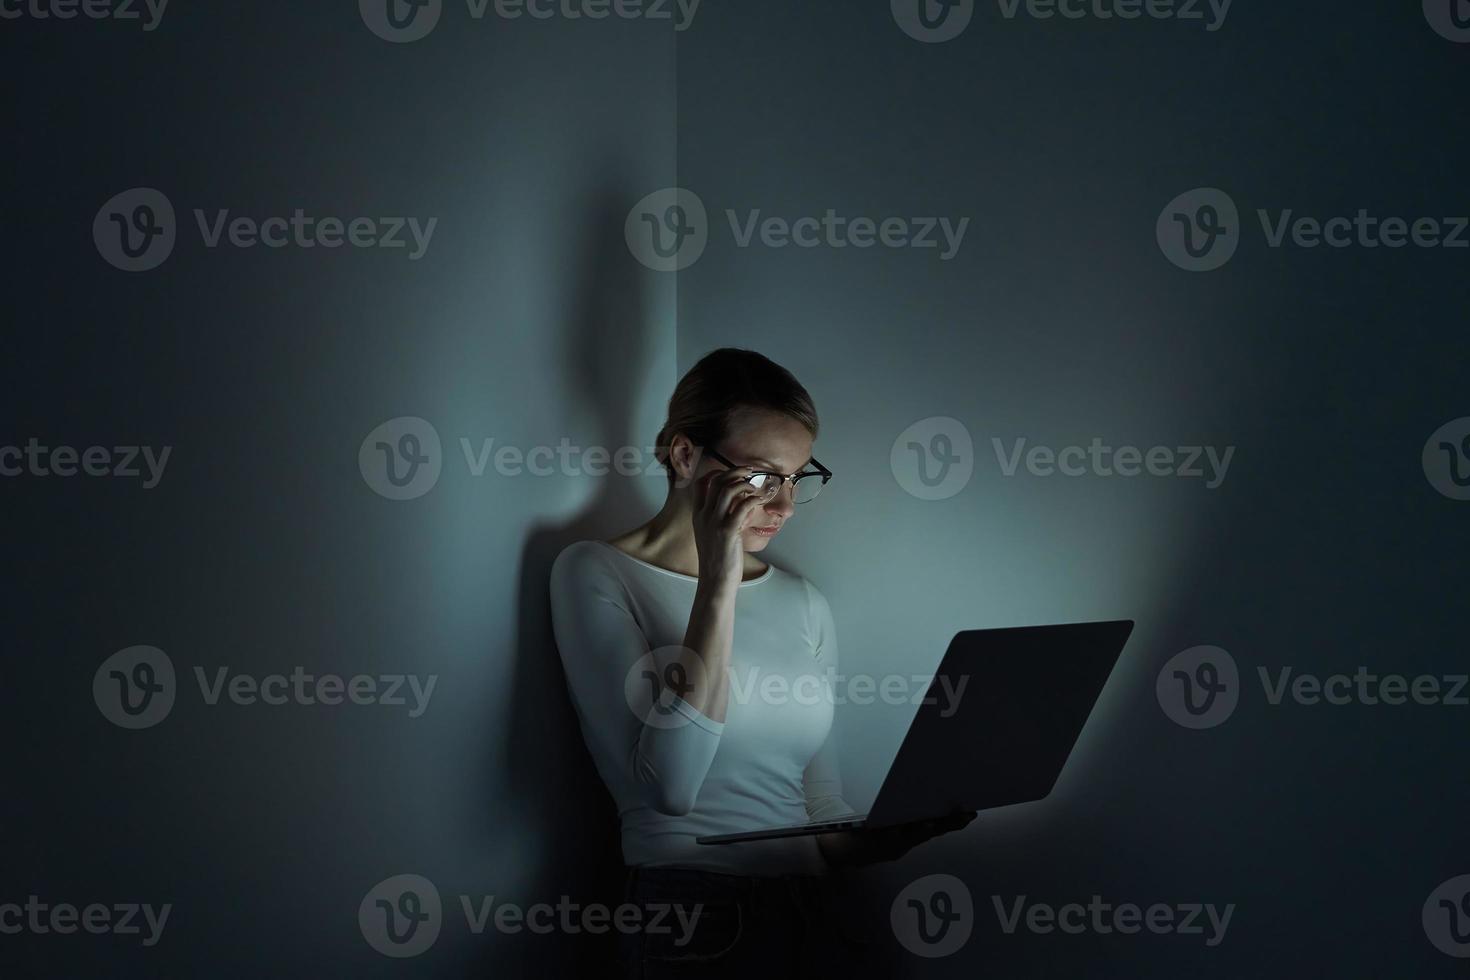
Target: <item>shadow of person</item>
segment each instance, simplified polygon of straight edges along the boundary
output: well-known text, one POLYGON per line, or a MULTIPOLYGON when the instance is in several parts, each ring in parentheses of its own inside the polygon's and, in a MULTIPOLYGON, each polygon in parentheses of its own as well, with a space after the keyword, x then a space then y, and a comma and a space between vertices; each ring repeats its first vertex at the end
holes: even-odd
MULTIPOLYGON (((527 535, 520 560, 512 708, 504 786, 524 815, 524 825, 536 827, 549 844, 534 877, 555 901, 565 894, 573 903, 615 906, 621 901, 622 865, 616 809, 593 764, 573 709, 552 629, 548 583, 552 563, 562 549, 575 541, 610 537, 646 520, 651 512, 639 483, 656 477, 621 476, 613 472, 593 479, 593 496, 569 520, 533 525, 527 535)), ((651 362, 664 357, 673 365, 672 335, 661 353, 649 321, 645 292, 647 272, 631 257, 622 235, 627 209, 640 195, 614 179, 593 190, 580 213, 587 215, 587 233, 576 259, 577 287, 570 299, 561 353, 569 400, 564 418, 591 420, 576 429, 590 447, 646 447, 655 433, 635 431, 640 392, 648 381, 651 362)), ((616 935, 579 933, 559 938, 545 966, 593 966, 604 975, 615 955, 616 935)))

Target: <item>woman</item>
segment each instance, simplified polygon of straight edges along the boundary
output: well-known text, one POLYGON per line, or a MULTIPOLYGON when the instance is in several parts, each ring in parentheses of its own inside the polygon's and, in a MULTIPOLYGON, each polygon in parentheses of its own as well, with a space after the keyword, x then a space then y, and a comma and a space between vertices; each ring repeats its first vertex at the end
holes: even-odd
POLYGON ((842 792, 831 728, 838 650, 829 604, 808 581, 763 562, 759 556, 802 504, 812 500, 833 475, 811 456, 819 422, 810 396, 789 372, 756 352, 721 348, 702 358, 676 386, 656 452, 670 479, 666 503, 647 523, 611 540, 573 543, 558 556, 552 571, 552 605, 556 638, 584 737, 619 810, 629 905, 669 905, 686 914, 622 935, 627 976, 717 976, 801 965, 832 933, 816 924, 818 880, 828 871, 897 857, 922 840, 966 824, 973 815, 879 831, 848 832, 715 846, 696 844, 697 836, 761 829, 852 814, 842 792))

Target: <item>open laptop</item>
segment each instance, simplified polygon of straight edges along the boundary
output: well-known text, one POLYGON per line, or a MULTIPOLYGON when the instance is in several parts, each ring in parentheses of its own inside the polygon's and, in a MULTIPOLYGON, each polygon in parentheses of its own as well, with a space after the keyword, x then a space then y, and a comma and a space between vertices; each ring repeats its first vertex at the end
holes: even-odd
POLYGON ((886 826, 1044 799, 1051 792, 1133 628, 1132 620, 965 631, 954 635, 869 813, 788 826, 695 838, 699 844, 715 845, 886 826))

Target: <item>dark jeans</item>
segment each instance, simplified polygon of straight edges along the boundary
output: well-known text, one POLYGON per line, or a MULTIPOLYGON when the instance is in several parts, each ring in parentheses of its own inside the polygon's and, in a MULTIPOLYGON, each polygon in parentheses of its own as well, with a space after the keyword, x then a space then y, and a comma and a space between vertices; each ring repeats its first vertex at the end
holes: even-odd
POLYGON ((750 877, 690 869, 664 868, 629 868, 623 901, 641 910, 641 928, 619 932, 620 959, 624 977, 636 980, 695 977, 706 978, 740 977, 744 980, 774 980, 785 977, 827 975, 834 953, 846 947, 845 929, 828 914, 828 880, 809 876, 750 877))

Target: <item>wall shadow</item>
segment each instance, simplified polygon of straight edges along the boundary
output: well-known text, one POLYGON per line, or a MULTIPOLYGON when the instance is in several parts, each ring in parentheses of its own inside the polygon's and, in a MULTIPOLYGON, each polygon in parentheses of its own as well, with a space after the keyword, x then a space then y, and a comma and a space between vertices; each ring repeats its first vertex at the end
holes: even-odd
MULTIPOLYGON (((550 846, 535 876, 550 899, 564 894, 581 903, 599 902, 612 906, 621 901, 623 871, 616 810, 586 747, 570 698, 551 623, 548 574, 560 550, 579 540, 612 537, 651 516, 635 479, 610 474, 597 482, 593 498, 568 521, 534 524, 527 533, 520 560, 512 716, 510 720, 507 782, 513 800, 550 846)), ((584 239, 548 261, 561 262, 573 254, 576 269, 562 337, 562 375, 570 402, 563 418, 593 420, 577 430, 590 446, 642 446, 652 441, 653 433, 636 431, 639 400, 656 348, 646 294, 647 274, 629 254, 622 233, 628 206, 639 197, 631 180, 610 178, 589 190, 577 212, 588 216, 584 239)), ((537 960, 542 967, 588 967, 604 974, 616 956, 616 933, 601 935, 582 933, 561 938, 547 960, 537 960)))

